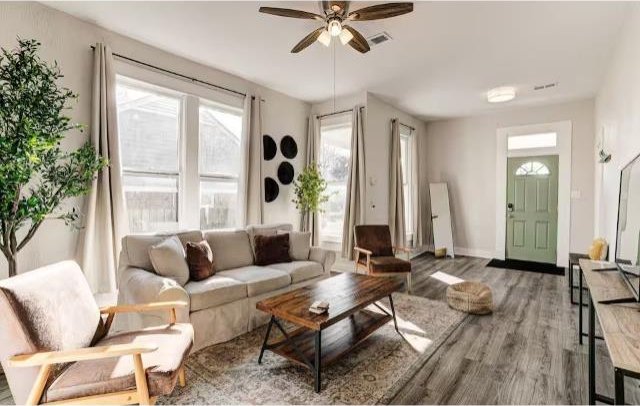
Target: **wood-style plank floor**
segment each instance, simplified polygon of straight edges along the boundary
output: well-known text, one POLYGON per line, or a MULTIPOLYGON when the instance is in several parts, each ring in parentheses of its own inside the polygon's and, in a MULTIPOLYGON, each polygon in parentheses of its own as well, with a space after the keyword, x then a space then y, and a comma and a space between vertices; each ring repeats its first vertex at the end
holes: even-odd
MULTIPOLYGON (((586 345, 577 345, 577 307, 569 304, 567 278, 560 276, 484 267, 489 260, 467 257, 452 259, 436 259, 426 254, 414 259, 413 294, 437 300, 444 300, 445 290, 450 276, 471 280, 480 280, 489 284, 493 290, 496 311, 490 316, 469 316, 447 339, 393 400, 393 404, 585 404, 587 400, 587 364, 586 345)), ((613 372, 604 344, 597 341, 597 391, 610 396, 613 392, 613 372)), ((627 403, 640 404, 640 383, 629 378, 626 382, 627 403)), ((0 375, 0 404, 13 403, 4 375, 0 375)))

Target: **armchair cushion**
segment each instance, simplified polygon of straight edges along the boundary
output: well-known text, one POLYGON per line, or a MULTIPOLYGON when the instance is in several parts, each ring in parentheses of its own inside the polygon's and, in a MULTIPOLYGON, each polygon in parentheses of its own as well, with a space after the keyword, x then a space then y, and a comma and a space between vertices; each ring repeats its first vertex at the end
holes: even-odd
MULTIPOLYGON (((179 323, 107 336, 99 341, 96 346, 133 343, 138 344, 153 344, 159 348, 155 351, 142 354, 142 361, 146 371, 150 397, 169 394, 173 390, 178 376, 178 372, 187 356, 193 343, 193 330, 190 324, 179 323)), ((72 364, 59 375, 47 389, 42 400, 46 402, 60 401, 80 397, 104 394, 115 392, 136 389, 133 360, 131 355, 126 356, 76 362, 72 364)))
MULTIPOLYGON (((392 273, 397 272, 402 273, 411 272, 411 262, 397 258, 394 256, 384 256, 382 257, 372 257, 370 261, 370 271, 374 273, 392 273)), ((361 257, 360 262, 363 261, 361 257)))
POLYGON ((354 229, 356 244, 358 247, 366 249, 372 252, 372 256, 394 256, 389 227, 388 225, 357 225, 354 229))

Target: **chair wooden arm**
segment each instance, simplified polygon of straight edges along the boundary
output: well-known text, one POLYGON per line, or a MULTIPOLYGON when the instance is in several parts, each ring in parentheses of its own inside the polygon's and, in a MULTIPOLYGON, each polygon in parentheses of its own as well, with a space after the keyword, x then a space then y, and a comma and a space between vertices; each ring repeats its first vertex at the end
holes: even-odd
POLYGON ((176 322, 176 307, 186 307, 188 303, 180 301, 169 301, 165 302, 159 302, 136 304, 131 304, 111 306, 104 307, 100 309, 101 314, 108 314, 107 327, 110 327, 114 315, 118 313, 135 313, 155 311, 168 310, 170 314, 170 323, 172 324, 176 322))
POLYGON ((354 247, 354 251, 364 254, 368 256, 370 256, 374 253, 372 251, 362 248, 358 247, 354 247))
POLYGON ((157 350, 158 346, 150 344, 140 344, 132 343, 130 344, 121 344, 82 348, 73 350, 69 350, 45 352, 17 355, 10 357, 8 361, 10 366, 19 367, 28 367, 72 362, 107 358, 146 353, 157 350))

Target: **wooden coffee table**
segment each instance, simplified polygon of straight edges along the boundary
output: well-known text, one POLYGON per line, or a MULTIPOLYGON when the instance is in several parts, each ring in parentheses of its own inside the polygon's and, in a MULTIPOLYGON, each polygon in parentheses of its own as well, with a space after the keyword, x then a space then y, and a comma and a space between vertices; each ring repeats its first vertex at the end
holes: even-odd
POLYGON ((393 320, 396 331, 398 330, 393 303, 392 293, 403 288, 403 283, 392 277, 374 277, 350 273, 344 273, 298 289, 266 299, 256 304, 256 308, 272 315, 270 320, 258 360, 260 365, 265 350, 269 350, 309 369, 315 373, 315 391, 320 392, 322 367, 338 360, 380 327, 393 320), (314 314, 308 310, 311 304, 318 300, 328 301, 330 305, 328 312, 321 315, 314 314), (274 324, 285 337, 274 342, 269 342, 271 330, 274 324), (375 302, 386 297, 390 300, 390 312, 375 302), (281 325, 282 320, 293 324, 297 327, 289 332, 281 325), (375 312, 364 308, 373 303, 382 312, 375 312))

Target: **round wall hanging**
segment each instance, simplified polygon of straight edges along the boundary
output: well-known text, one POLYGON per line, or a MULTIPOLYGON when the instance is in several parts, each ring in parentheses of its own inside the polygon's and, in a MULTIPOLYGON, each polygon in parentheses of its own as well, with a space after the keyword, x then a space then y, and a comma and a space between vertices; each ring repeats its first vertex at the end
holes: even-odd
POLYGON ((294 169, 292 165, 288 162, 284 161, 279 165, 277 173, 278 178, 280 182, 284 185, 288 185, 293 181, 294 177, 294 169))
POLYGON ((297 144, 294 138, 289 135, 287 135, 281 139, 280 146, 281 151, 284 156, 289 159, 293 159, 297 156, 298 150, 297 144))
POLYGON ((264 159, 268 161, 274 158, 276 154, 277 150, 277 146, 276 143, 270 135, 263 135, 263 155, 264 159))
POLYGON ((278 197, 279 193, 279 187, 277 183, 274 179, 270 177, 266 177, 264 180, 264 188, 265 200, 267 203, 272 202, 278 197))

